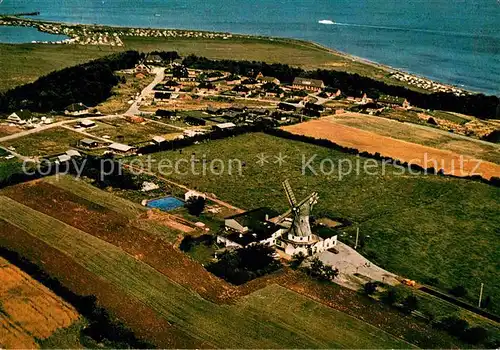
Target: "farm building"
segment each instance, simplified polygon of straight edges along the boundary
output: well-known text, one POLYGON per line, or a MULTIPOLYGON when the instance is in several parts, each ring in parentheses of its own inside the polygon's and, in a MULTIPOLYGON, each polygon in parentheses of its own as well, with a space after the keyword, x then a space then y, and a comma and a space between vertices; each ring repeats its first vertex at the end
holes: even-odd
POLYGON ((163 63, 163 59, 157 54, 150 54, 146 57, 145 62, 148 65, 158 65, 163 63))
POLYGON ((14 112, 7 117, 7 121, 10 123, 12 123, 20 125, 26 124, 26 121, 21 118, 18 114, 19 113, 14 112))
POLYGON ((108 146, 109 150, 113 152, 114 153, 126 155, 124 154, 132 154, 135 152, 136 148, 132 146, 127 145, 118 143, 112 143, 112 144, 108 146))
POLYGON ((324 83, 322 80, 310 79, 298 77, 296 77, 293 82, 292 84, 292 88, 294 89, 301 90, 306 90, 311 91, 318 92, 325 87, 324 83))
POLYGON ((401 107, 405 109, 409 109, 410 108, 410 104, 407 99, 400 97, 393 96, 387 95, 382 95, 384 96, 380 96, 380 98, 376 101, 380 104, 391 107, 401 107))
POLYGON ((65 108, 64 113, 64 114, 74 116, 79 116, 83 115, 91 113, 90 112, 90 108, 85 105, 82 103, 73 103, 65 108))
POLYGON ((221 131, 226 130, 230 130, 236 127, 236 126, 234 123, 230 122, 225 122, 227 123, 223 123, 217 124, 213 126, 214 130, 218 130, 221 131))
POLYGON ((289 103, 285 102, 280 102, 277 108, 286 111, 296 111, 301 108, 302 108, 302 106, 298 104, 289 103))
POLYGON ((259 73, 256 78, 256 80, 262 83, 273 83, 277 85, 280 85, 280 80, 274 77, 261 75, 263 74, 261 73, 259 73))
POLYGON ((192 197, 199 197, 206 198, 206 195, 202 193, 196 191, 190 190, 191 191, 187 191, 184 195, 184 199, 186 202, 192 197))
POLYGON ((217 236, 217 243, 222 244, 227 247, 235 247, 240 248, 255 244, 264 244, 272 246, 276 245, 276 239, 283 233, 280 227, 269 220, 269 218, 277 215, 277 213, 267 208, 259 208, 253 210, 232 216, 225 219, 225 230, 226 234, 217 236))
POLYGON ((67 156, 72 157, 81 157, 81 153, 76 150, 67 150, 66 153, 67 156))
POLYGON ((147 75, 151 73, 151 68, 147 65, 143 63, 139 63, 134 69, 135 73, 140 74, 138 73, 142 74, 147 75))
POLYGON ((170 99, 172 94, 168 92, 155 92, 154 95, 154 100, 160 100, 160 101, 164 100, 168 100, 170 99))
POLYGON ((166 141, 167 140, 163 137, 159 136, 154 136, 152 139, 152 141, 153 143, 158 145, 166 141))
POLYGON ((90 120, 82 120, 79 122, 79 126, 84 127, 82 128, 86 128, 95 127, 96 126, 95 122, 90 120))
POLYGON ((98 147, 98 142, 94 140, 86 138, 79 140, 79 146, 89 148, 93 148, 98 147))

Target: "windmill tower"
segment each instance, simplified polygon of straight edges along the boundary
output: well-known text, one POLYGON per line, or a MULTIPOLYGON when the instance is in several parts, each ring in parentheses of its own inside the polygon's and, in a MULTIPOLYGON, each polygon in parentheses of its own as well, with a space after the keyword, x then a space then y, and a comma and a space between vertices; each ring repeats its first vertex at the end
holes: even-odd
POLYGON ((313 241, 313 235, 311 231, 309 218, 312 208, 317 203, 319 196, 315 191, 298 203, 296 198, 288 181, 289 180, 284 180, 283 186, 291 208, 280 217, 284 218, 292 213, 292 223, 288 235, 289 239, 303 243, 305 243, 313 241))

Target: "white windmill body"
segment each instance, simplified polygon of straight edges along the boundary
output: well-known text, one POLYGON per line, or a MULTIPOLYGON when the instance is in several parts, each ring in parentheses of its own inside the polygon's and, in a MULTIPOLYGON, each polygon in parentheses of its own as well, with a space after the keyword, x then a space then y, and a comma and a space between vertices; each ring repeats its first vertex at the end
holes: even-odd
POLYGON ((285 236, 288 240, 301 245, 307 245, 316 243, 318 241, 318 237, 312 233, 309 218, 313 207, 317 202, 319 197, 316 191, 312 193, 302 201, 298 202, 297 201, 289 183, 288 180, 284 180, 283 186, 291 207, 288 211, 280 216, 283 219, 291 215, 291 224, 289 229, 285 236))

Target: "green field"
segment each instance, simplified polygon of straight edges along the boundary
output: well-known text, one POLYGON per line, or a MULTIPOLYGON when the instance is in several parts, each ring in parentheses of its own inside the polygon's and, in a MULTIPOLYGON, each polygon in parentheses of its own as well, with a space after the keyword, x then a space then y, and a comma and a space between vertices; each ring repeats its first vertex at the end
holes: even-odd
POLYGON ((381 68, 354 60, 348 56, 340 55, 306 42, 285 39, 233 38, 227 40, 219 39, 184 38, 159 38, 123 37, 125 47, 98 46, 34 44, 0 44, 0 64, 3 73, 0 77, 0 91, 32 81, 41 76, 62 68, 78 64, 116 52, 131 49, 146 52, 156 50, 177 51, 182 55, 194 54, 216 59, 256 60, 274 63, 282 63, 302 67, 307 69, 318 68, 332 69, 357 73, 386 81, 396 85, 401 85, 399 81, 387 78, 387 72, 381 68))
POLYGON ((170 134, 182 133, 182 130, 177 129, 158 123, 151 121, 147 121, 144 125, 141 123, 132 123, 120 118, 104 120, 96 122, 97 127, 88 130, 87 132, 93 135, 100 137, 109 136, 109 140, 127 144, 134 144, 151 141, 154 136, 163 136, 168 138, 170 134))
POLYGON ((161 316, 193 337, 207 341, 212 347, 271 348, 277 347, 294 348, 330 347, 373 348, 406 348, 410 345, 362 321, 353 318, 281 287, 271 286, 250 295, 231 305, 218 305, 204 300, 198 295, 171 281, 165 276, 141 261, 127 254, 122 250, 93 236, 72 227, 3 196, 0 196, 0 218, 19 228, 56 249, 62 251, 86 269, 112 283, 119 289, 155 310, 161 316))
MULTIPOLYGON (((209 167, 212 160, 221 159, 225 165, 224 175, 212 175, 208 170, 206 176, 194 175, 188 166, 180 164, 179 170, 188 174, 170 174, 170 179, 207 192, 238 207, 247 209, 266 206, 282 211, 289 207, 280 182, 288 178, 299 199, 316 190, 319 194, 319 202, 314 210, 314 215, 348 219, 355 224, 346 228, 339 238, 343 241, 352 243, 355 232, 355 225, 359 225, 364 244, 362 253, 385 268, 401 275, 425 282, 432 278, 438 278, 441 289, 448 289, 457 285, 465 286, 473 298, 478 295, 480 282, 486 282, 485 294, 496 300, 500 297, 500 286, 492 281, 500 280, 498 233, 500 225, 500 189, 482 183, 442 177, 404 174, 398 175, 391 173, 394 168, 387 166, 385 175, 352 174, 339 180, 335 174, 325 175, 319 173, 319 162, 324 159, 330 159, 336 163, 340 159, 346 159, 356 162, 356 157, 312 145, 283 139, 263 134, 246 134, 237 137, 195 145, 184 149, 182 154, 176 151, 153 154, 151 163, 153 171, 161 159, 169 158, 173 165, 181 157, 189 157, 193 154, 200 160, 205 159, 209 167), (263 153, 276 157, 280 152, 288 157, 282 168, 273 163, 273 157, 262 167, 256 163, 258 154, 263 153), (314 164, 317 176, 309 172, 302 176, 302 157, 307 159, 314 154, 318 154, 314 164), (228 176, 228 159, 238 159, 245 163, 241 176, 235 171, 228 176)), ((495 304, 494 311, 500 312, 500 304, 495 304)), ((201 173, 201 168, 195 168, 195 172, 201 173)), ((220 163, 217 168, 217 174, 221 171, 220 163)))
POLYGON ((79 140, 86 137, 78 133, 64 128, 58 127, 46 130, 0 143, 3 147, 14 147, 16 152, 24 156, 46 156, 64 152, 77 144, 79 140))

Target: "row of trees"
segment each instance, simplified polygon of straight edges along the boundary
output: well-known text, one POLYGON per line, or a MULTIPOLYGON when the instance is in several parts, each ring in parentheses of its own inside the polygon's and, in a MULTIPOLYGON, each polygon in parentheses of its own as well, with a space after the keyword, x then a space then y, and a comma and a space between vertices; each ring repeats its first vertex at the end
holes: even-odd
POLYGON ((393 85, 367 77, 356 74, 331 70, 322 70, 306 71, 302 69, 282 64, 268 64, 264 62, 224 60, 210 60, 206 58, 190 55, 184 59, 183 64, 188 67, 200 69, 207 69, 222 70, 241 75, 254 76, 260 72, 267 76, 274 76, 284 83, 291 83, 295 77, 300 76, 323 80, 326 85, 335 88, 341 89, 344 94, 352 96, 360 96, 365 93, 372 98, 376 98, 384 94, 406 98, 413 105, 428 109, 452 111, 476 116, 480 118, 492 118, 500 116, 500 99, 495 96, 486 96, 482 94, 476 94, 464 96, 457 96, 452 93, 424 93, 411 90, 405 87, 393 85))
POLYGON ((136 51, 127 51, 108 56, 86 63, 56 71, 40 78, 34 82, 14 88, 0 95, 0 112, 9 112, 21 109, 26 109, 37 112, 61 111, 70 104, 80 102, 89 106, 94 106, 110 97, 112 89, 121 80, 113 73, 118 70, 133 68, 143 56, 136 51))

